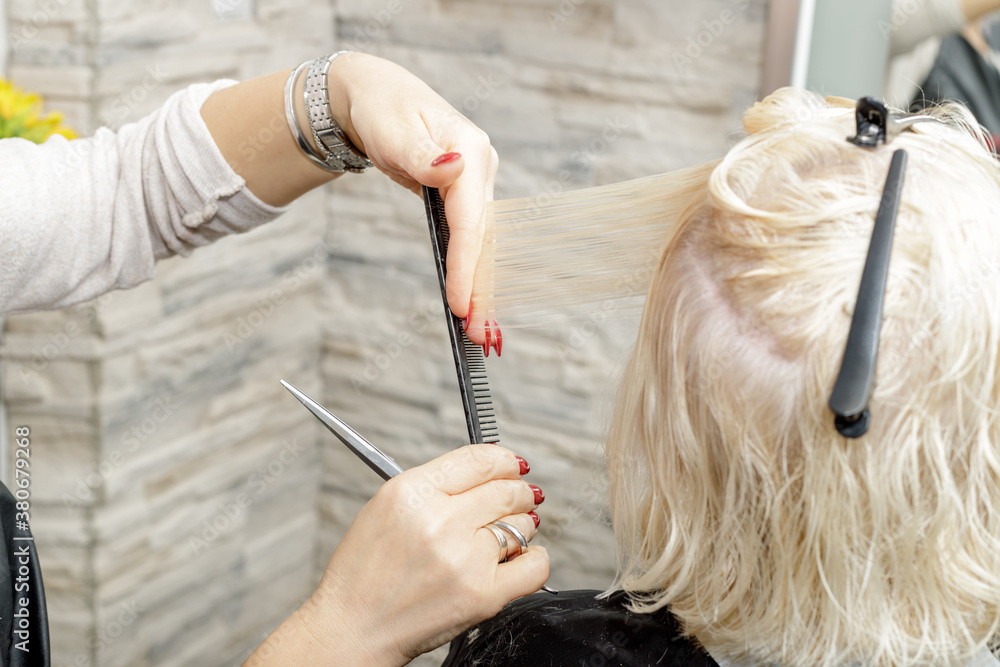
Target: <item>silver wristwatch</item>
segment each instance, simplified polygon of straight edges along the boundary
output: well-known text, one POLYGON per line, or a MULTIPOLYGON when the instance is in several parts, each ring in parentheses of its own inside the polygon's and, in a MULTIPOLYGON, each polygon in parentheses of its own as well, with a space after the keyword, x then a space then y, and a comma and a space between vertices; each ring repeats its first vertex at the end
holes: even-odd
POLYGON ((341 51, 330 55, 316 59, 309 67, 306 77, 304 95, 309 122, 315 139, 325 158, 324 162, 328 170, 336 172, 345 171, 359 173, 374 165, 366 156, 355 148, 341 128, 333 118, 330 112, 327 77, 331 63, 338 57, 348 51, 341 51))

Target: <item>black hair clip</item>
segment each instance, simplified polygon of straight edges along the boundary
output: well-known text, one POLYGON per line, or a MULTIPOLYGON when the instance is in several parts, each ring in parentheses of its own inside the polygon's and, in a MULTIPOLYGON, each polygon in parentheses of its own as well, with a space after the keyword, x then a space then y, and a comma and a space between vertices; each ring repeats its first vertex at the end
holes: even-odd
POLYGON ((839 433, 850 438, 858 438, 867 431, 870 419, 868 404, 874 377, 888 269, 907 156, 905 150, 897 150, 893 155, 874 226, 840 370, 828 404, 836 416, 835 425, 839 433))
POLYGON ((883 102, 870 97, 862 97, 858 102, 856 108, 857 134, 847 139, 853 143, 864 148, 874 148, 880 143, 889 143, 902 132, 917 123, 929 121, 942 122, 937 118, 927 115, 905 114, 892 114, 883 102))
MULTIPOLYGON (((835 415, 835 426, 840 434, 849 438, 858 438, 867 432, 870 420, 868 405, 874 378, 883 308, 894 230, 904 178, 907 156, 905 150, 896 150, 893 155, 875 221, 842 362, 828 405, 835 415)), ((873 148, 880 143, 887 143, 897 134, 921 117, 911 117, 900 120, 889 113, 884 104, 870 98, 862 98, 858 103, 856 114, 858 129, 857 136, 848 139, 860 147, 873 148)))

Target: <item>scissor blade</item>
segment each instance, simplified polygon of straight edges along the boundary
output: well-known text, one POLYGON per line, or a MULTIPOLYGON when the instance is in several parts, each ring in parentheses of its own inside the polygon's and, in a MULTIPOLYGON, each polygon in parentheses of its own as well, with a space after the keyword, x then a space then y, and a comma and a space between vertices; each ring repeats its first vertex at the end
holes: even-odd
POLYGON ((389 479, 403 472, 395 461, 383 453, 353 429, 321 405, 282 379, 281 384, 290 392, 340 440, 354 453, 385 480, 389 479))

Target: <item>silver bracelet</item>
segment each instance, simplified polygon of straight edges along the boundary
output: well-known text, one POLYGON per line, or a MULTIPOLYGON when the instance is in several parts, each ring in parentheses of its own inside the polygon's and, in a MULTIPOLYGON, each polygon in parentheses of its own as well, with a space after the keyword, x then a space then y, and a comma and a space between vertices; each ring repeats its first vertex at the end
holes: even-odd
POLYGON ((293 70, 289 76, 285 86, 284 97, 285 114, 290 130, 298 145, 307 158, 322 169, 339 173, 343 170, 332 170, 325 161, 324 156, 320 155, 309 142, 303 133, 295 112, 294 103, 294 89, 295 83, 304 69, 309 66, 310 61, 306 61, 293 70))
POLYGON ((304 94, 304 99, 311 129, 321 152, 324 152, 325 161, 330 171, 348 171, 359 173, 372 166, 372 162, 354 146, 333 117, 330 111, 328 89, 328 74, 330 66, 335 59, 350 51, 341 51, 313 61, 307 72, 304 94))

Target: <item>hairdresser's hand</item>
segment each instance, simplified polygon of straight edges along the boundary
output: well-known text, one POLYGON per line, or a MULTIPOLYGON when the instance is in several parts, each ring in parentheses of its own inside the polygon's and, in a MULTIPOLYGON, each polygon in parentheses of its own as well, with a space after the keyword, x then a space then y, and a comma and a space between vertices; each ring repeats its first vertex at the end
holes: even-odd
POLYGON ((498 563, 499 547, 496 536, 482 527, 500 518, 513 524, 531 540, 537 527, 528 512, 537 507, 534 490, 520 478, 521 466, 513 453, 497 445, 472 445, 451 452, 389 480, 359 514, 331 558, 314 596, 279 627, 245 664, 376 665, 403 665, 422 653, 444 644, 464 629, 496 614, 508 601, 537 591, 548 577, 549 560, 544 548, 534 546, 506 563, 498 563), (268 653, 276 659, 262 660, 268 653))
MULTIPOLYGON (((419 194, 421 184, 439 188, 443 196, 451 235, 447 258, 447 296, 452 312, 463 319, 467 316, 472 292, 473 278, 483 239, 483 215, 486 202, 492 200, 498 159, 487 135, 420 80, 398 65, 363 53, 350 53, 336 59, 329 71, 331 110, 350 138, 378 167, 395 181, 419 194)), ((476 327, 477 338, 483 338, 482 327, 476 327)))
MULTIPOLYGON (((447 259, 447 297, 453 314, 467 318, 475 269, 482 248, 484 208, 493 195, 498 158, 485 134, 415 76, 393 63, 362 53, 348 53, 333 60, 328 75, 330 110, 353 143, 368 154, 377 167, 399 183, 419 194, 421 184, 441 189, 451 233, 447 259)), ((310 162, 296 144, 291 132, 274 132, 274 141, 253 142, 254 150, 248 150, 248 138, 258 137, 265 127, 283 126, 285 89, 290 69, 215 91, 205 102, 200 113, 222 156, 245 181, 249 189, 265 202, 280 207, 337 177, 310 162)), ((474 313, 469 335, 477 344, 484 341, 485 308, 474 313)), ((303 107, 299 111, 301 125, 306 114, 303 107)), ((300 76, 296 85, 304 86, 304 77, 300 76)))

